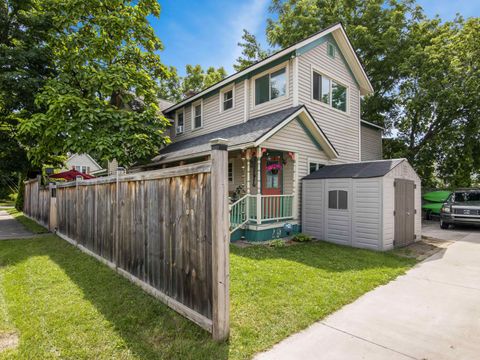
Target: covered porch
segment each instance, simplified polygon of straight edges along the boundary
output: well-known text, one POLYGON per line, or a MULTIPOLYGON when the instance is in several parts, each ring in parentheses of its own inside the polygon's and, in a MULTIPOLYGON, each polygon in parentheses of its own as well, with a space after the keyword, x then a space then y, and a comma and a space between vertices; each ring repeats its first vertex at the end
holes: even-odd
POLYGON ((281 150, 260 146, 239 151, 233 151, 229 153, 228 177, 229 181, 230 215, 230 229, 231 235, 241 228, 257 231, 282 227, 287 222, 291 223, 297 219, 298 209, 298 172, 297 157, 295 152, 281 150))

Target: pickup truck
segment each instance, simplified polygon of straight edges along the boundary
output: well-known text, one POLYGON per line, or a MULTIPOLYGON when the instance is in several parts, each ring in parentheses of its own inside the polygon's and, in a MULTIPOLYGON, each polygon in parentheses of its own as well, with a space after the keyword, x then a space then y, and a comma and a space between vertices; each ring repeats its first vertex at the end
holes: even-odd
POLYGON ((448 229, 450 225, 461 224, 476 224, 480 225, 480 189, 468 189, 466 190, 457 190, 453 192, 441 208, 440 217, 440 227, 443 229, 448 229))

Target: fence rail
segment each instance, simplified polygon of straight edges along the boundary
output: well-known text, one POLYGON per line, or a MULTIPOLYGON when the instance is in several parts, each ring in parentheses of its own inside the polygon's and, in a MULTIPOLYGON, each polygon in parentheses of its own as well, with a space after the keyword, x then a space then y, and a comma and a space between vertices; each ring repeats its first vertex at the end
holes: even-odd
POLYGON ((41 188, 39 180, 26 182, 25 213, 33 218, 56 228, 58 235, 109 265, 180 313, 214 334, 215 339, 224 340, 229 333, 228 262, 228 246, 227 153, 226 148, 215 149, 212 145, 212 161, 161 170, 59 184, 56 188, 56 198, 52 198, 48 189, 41 188), (53 213, 49 207, 55 207, 53 213))

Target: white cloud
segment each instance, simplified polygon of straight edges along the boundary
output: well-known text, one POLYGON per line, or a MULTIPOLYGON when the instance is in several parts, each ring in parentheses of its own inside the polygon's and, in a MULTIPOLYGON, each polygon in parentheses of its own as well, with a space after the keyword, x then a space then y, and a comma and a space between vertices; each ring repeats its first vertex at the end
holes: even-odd
POLYGON ((255 34, 265 29, 261 28, 263 24, 266 11, 269 1, 267 0, 250 0, 237 7, 236 11, 230 13, 232 17, 228 19, 222 41, 224 45, 221 54, 221 59, 227 71, 231 71, 232 65, 237 57, 241 55, 241 49, 237 44, 241 39, 243 33, 243 29, 247 29, 250 32, 255 34))

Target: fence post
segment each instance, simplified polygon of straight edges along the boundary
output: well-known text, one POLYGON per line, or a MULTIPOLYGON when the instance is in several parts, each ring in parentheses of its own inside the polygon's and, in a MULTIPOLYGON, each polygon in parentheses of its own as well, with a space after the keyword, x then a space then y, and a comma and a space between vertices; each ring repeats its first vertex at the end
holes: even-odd
POLYGON ((212 329, 213 339, 217 341, 223 341, 229 338, 229 313, 230 309, 229 296, 229 219, 228 196, 228 161, 227 140, 221 139, 215 139, 210 142, 212 151, 211 152, 212 165, 211 172, 211 190, 212 232, 212 268, 213 280, 212 303, 213 307, 212 316, 212 320, 213 324, 212 329))
POLYGON ((50 183, 49 186, 50 207, 49 212, 49 229, 50 231, 54 231, 56 230, 58 226, 57 215, 57 207, 56 190, 56 186, 54 183, 50 183))

